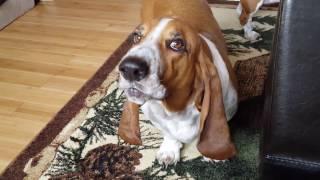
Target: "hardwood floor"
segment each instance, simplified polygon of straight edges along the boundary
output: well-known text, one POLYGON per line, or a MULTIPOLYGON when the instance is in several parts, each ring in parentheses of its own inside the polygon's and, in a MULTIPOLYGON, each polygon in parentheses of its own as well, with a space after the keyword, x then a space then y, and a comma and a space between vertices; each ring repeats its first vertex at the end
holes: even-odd
POLYGON ((55 0, 51 2, 43 2, 0 32, 0 173, 13 160, 54 115, 94 73, 99 67, 137 25, 139 21, 140 0, 55 0))

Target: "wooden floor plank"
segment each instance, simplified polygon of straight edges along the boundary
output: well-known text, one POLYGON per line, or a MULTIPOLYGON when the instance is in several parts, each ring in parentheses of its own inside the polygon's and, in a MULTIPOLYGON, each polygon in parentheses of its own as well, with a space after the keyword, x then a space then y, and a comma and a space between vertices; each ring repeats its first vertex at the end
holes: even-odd
POLYGON ((44 85, 50 79, 50 75, 43 74, 41 73, 26 71, 17 70, 13 69, 5 68, 0 68, 0 81, 3 82, 17 84, 21 84, 34 87, 40 87, 44 85))

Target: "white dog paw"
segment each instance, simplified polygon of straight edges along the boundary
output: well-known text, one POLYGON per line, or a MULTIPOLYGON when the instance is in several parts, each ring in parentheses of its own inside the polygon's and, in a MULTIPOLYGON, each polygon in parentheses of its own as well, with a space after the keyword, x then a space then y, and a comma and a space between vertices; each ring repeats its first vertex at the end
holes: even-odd
POLYGON ((180 159, 180 148, 182 147, 182 143, 179 142, 174 140, 167 140, 165 139, 163 143, 162 143, 158 152, 157 153, 156 157, 159 163, 164 165, 166 166, 176 164, 180 159))
POLYGON ((203 160, 201 161, 212 163, 224 163, 228 161, 229 160, 217 160, 206 157, 203 156, 203 160))
POLYGON ((261 39, 261 35, 258 33, 254 31, 248 31, 250 32, 245 32, 245 38, 252 42, 253 42, 257 41, 261 39))

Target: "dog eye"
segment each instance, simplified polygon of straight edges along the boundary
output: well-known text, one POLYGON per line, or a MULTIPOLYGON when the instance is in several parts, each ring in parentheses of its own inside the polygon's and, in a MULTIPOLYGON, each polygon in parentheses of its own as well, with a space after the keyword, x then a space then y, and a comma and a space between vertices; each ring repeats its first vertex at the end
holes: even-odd
POLYGON ((167 44, 168 48, 172 49, 174 51, 178 51, 178 52, 186 50, 185 49, 185 41, 184 43, 183 39, 175 39, 171 41, 167 44))
POLYGON ((140 33, 136 32, 134 32, 133 37, 133 42, 136 44, 140 42, 142 38, 142 35, 140 33))

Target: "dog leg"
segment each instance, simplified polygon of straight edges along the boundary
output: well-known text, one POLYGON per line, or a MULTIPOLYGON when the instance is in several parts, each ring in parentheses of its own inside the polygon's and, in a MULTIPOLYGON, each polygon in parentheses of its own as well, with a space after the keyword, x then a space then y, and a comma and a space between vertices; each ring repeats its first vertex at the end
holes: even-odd
POLYGON ((239 3, 236 9, 236 11, 239 17, 241 14, 243 9, 241 3, 239 3))
MULTIPOLYGON (((236 10, 238 15, 239 15, 239 19, 242 26, 243 24, 244 34, 245 38, 253 42, 257 41, 261 37, 260 34, 254 31, 253 28, 252 18, 254 14, 258 11, 263 4, 264 0, 257 0, 257 4, 253 4, 249 3, 246 1, 242 1, 242 3, 240 2, 236 10), (243 2, 244 4, 244 5, 242 4, 243 2)), ((253 2, 252 0, 251 2, 253 2)))
POLYGON ((165 135, 163 143, 161 145, 156 157, 160 164, 164 164, 167 168, 168 165, 176 164, 180 159, 180 150, 182 147, 182 143, 170 137, 166 136, 165 135))

